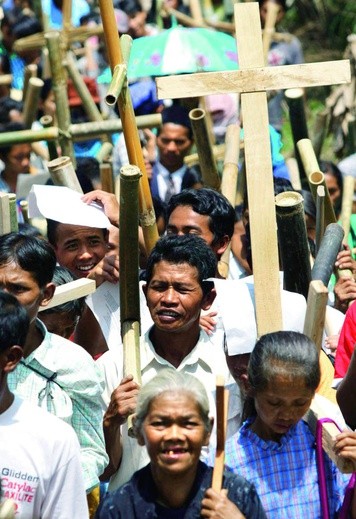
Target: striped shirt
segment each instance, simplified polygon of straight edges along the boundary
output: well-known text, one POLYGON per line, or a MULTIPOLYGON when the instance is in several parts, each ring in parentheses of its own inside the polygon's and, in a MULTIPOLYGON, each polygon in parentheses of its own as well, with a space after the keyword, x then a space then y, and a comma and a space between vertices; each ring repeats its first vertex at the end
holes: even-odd
MULTIPOLYGON (((264 440, 251 431, 250 426, 254 418, 246 420, 238 432, 227 441, 225 452, 227 468, 236 474, 241 475, 254 484, 268 517, 272 519, 309 518, 317 519, 321 517, 315 443, 315 438, 306 423, 301 420, 282 437, 280 443, 264 440)), ((342 475, 333 463, 325 456, 325 465, 329 502, 330 517, 334 518, 342 505, 344 494, 350 475, 342 475)))

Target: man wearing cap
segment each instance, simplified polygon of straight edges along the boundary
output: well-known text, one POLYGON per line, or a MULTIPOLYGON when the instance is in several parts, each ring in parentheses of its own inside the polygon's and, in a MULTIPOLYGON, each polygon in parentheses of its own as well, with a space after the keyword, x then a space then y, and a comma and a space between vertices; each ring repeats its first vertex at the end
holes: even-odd
POLYGON ((187 109, 175 104, 170 107, 165 108, 162 113, 162 126, 159 130, 157 138, 158 158, 153 168, 151 184, 151 188, 152 196, 160 198, 163 202, 168 202, 172 195, 178 193, 184 188, 193 187, 196 180, 200 181, 200 176, 197 172, 196 168, 188 168, 184 163, 184 158, 190 152, 193 142, 192 130, 187 109))

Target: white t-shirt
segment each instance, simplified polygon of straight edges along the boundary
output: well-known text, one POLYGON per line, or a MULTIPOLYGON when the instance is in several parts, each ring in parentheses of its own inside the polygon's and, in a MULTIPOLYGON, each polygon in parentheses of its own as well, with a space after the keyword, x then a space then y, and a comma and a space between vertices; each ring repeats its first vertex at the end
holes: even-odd
POLYGON ((42 409, 27 402, 15 396, 14 402, 4 413, 0 414, 0 462, 1 502, 11 498, 14 502, 16 509, 16 517, 23 519, 87 519, 89 514, 80 460, 80 448, 76 435, 71 427, 63 421, 42 409))

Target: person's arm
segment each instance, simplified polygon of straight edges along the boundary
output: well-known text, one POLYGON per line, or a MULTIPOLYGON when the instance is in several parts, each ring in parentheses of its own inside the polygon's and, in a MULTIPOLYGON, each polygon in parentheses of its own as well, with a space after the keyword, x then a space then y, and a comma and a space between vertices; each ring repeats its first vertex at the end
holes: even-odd
POLYGON ((106 481, 117 471, 120 465, 122 454, 121 427, 126 421, 129 415, 133 414, 136 408, 137 396, 139 388, 138 384, 134 382, 133 377, 129 375, 122 380, 117 388, 113 391, 108 408, 104 415, 103 425, 106 448, 107 453, 109 457, 109 463, 100 479, 106 481))
POLYGON ((104 191, 100 190, 95 190, 82 195, 82 201, 88 204, 95 202, 100 203, 103 207, 104 211, 106 215, 114 226, 119 227, 119 204, 115 194, 108 193, 104 191))

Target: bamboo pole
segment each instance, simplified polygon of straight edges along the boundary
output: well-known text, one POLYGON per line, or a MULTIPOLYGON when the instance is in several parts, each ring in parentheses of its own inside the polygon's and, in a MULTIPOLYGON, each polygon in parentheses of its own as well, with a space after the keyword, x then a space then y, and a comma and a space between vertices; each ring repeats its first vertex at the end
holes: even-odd
POLYGON ((17 211, 16 194, 14 193, 9 193, 8 196, 9 203, 10 221, 10 226, 11 232, 18 232, 18 220, 17 211))
POLYGON ((315 152, 316 157, 319 159, 321 155, 322 147, 324 142, 327 129, 328 122, 329 116, 329 112, 326 108, 321 112, 317 113, 316 118, 315 125, 313 129, 312 145, 315 152))
POLYGON ((27 90, 30 78, 33 78, 37 76, 38 68, 36 64, 30 64, 25 67, 24 74, 24 82, 22 98, 24 102, 25 98, 26 100, 27 94, 27 90))
POLYGON ((191 121, 195 144, 197 148, 203 181, 205 186, 218 190, 220 189, 220 180, 213 154, 212 147, 205 119, 205 111, 199 108, 195 108, 189 112, 189 117, 191 121))
MULTIPOLYGON (((225 137, 226 145, 224 163, 221 184, 221 192, 229 201, 234 208, 236 199, 238 172, 238 168, 240 145, 240 126, 236 124, 227 125, 226 135, 225 137)), ((219 272, 222 277, 227 278, 229 273, 229 263, 230 257, 231 245, 230 243, 222 255, 219 262, 218 267, 219 272)))
POLYGON ((104 161, 109 159, 113 150, 113 144, 110 142, 104 142, 101 147, 97 153, 95 157, 98 161, 100 164, 104 161))
POLYGON ((303 198, 299 193, 291 191, 279 193, 275 198, 279 249, 284 275, 284 286, 286 290, 302 294, 306 298, 307 298, 311 276, 308 241, 304 215, 303 198))
POLYGON ((213 490, 219 493, 222 487, 224 467, 225 463, 225 447, 227 426, 229 391, 224 386, 225 382, 223 376, 218 375, 216 378, 216 418, 217 442, 216 453, 212 478, 212 486, 213 490))
POLYGON ((115 66, 112 77, 105 99, 106 103, 110 106, 114 106, 117 102, 119 96, 126 81, 127 73, 127 68, 126 64, 120 64, 115 66))
MULTIPOLYGON (((86 137, 91 137, 103 134, 104 133, 115 133, 123 131, 123 124, 121 119, 110 119, 108 120, 104 120, 100 122, 89 122, 85 123, 71 124, 69 128, 69 132, 72 136, 74 140, 86 137)), ((162 125, 162 114, 150 114, 148 115, 138 116, 136 119, 137 128, 154 128, 162 125)))
MULTIPOLYGON (((140 330, 140 309, 139 286, 139 252, 138 229, 139 220, 138 201, 138 191, 139 181, 142 174, 137 166, 128 165, 121 168, 120 173, 120 225, 119 248, 120 274, 120 316, 124 358, 124 376, 132 374, 136 383, 141 384, 141 369, 139 344, 140 330)), ((132 430, 132 417, 128 417, 128 430, 132 430)))
MULTIPOLYGON (((67 52, 66 57, 64 64, 67 70, 69 76, 73 82, 75 89, 76 89, 83 104, 83 107, 90 121, 95 121, 99 122, 103 120, 102 114, 94 101, 90 92, 82 76, 78 70, 76 62, 73 57, 73 52, 67 52)), ((106 135, 104 140, 108 141, 111 139, 106 135)))
POLYGON ((324 216, 325 212, 325 190, 324 186, 317 186, 316 209, 316 254, 318 253, 322 239, 325 229, 325 220, 324 216))
POLYGON ((0 235, 8 234, 11 230, 10 210, 9 199, 9 195, 6 193, 0 192, 0 235))
POLYGON ((28 213, 28 201, 26 200, 20 200, 21 214, 22 212, 23 219, 25 223, 31 224, 28 213))
POLYGON ((275 27, 277 19, 278 14, 281 6, 277 3, 268 0, 267 5, 267 12, 263 34, 263 48, 265 63, 268 64, 268 54, 271 43, 273 39, 273 36, 275 32, 275 27))
POLYGON ((36 120, 37 116, 39 102, 42 86, 43 88, 44 83, 42 79, 35 77, 30 77, 28 82, 28 86, 26 91, 26 95, 24 99, 23 115, 24 123, 26 129, 31 129, 32 123, 36 120))
POLYGON ((355 183, 355 179, 352 175, 347 175, 343 177, 343 192, 341 212, 340 219, 340 223, 344 231, 345 235, 345 239, 347 240, 350 230, 350 221, 352 213, 353 199, 354 195, 355 183))
POLYGON ((63 156, 69 156, 75 165, 75 157, 73 145, 69 131, 69 127, 71 123, 70 109, 69 109, 67 89, 67 79, 65 71, 62 65, 62 55, 59 32, 47 32, 45 37, 49 53, 49 57, 52 77, 52 85, 55 97, 57 110, 56 111, 58 122, 58 126, 61 131, 59 141, 63 156))
MULTIPOLYGON (((56 140, 48 140, 47 138, 47 143, 49 155, 49 159, 52 161, 58 157, 57 146, 58 148, 58 141, 56 140)), ((40 118, 40 123, 44 128, 48 128, 52 126, 53 124, 53 117, 49 115, 45 115, 40 118)))
MULTIPOLYGON (((135 121, 134 111, 130 94, 127 85, 121 92, 118 101, 119 112, 122 123, 124 136, 130 164, 138 166, 142 174, 139 184, 139 195, 140 221, 145 241, 146 251, 149 254, 158 239, 158 234, 153 204, 138 131, 135 121)), ((99 4, 104 30, 108 59, 112 74, 116 66, 123 63, 123 58, 121 50, 120 41, 116 23, 113 5, 111 0, 99 0, 99 4)))
POLYGON ((325 190, 325 225, 336 222, 336 217, 327 187, 325 181, 325 176, 321 171, 311 143, 311 139, 302 139, 297 142, 297 147, 299 151, 304 170, 308 179, 310 190, 313 196, 315 203, 316 201, 316 194, 318 185, 324 186, 325 190))
POLYGON ((101 185, 101 189, 109 193, 115 193, 115 189, 113 173, 111 164, 107 162, 103 162, 105 163, 100 164, 100 173, 101 185))
POLYGON ((9 144, 13 144, 30 143, 39 141, 44 140, 48 140, 52 141, 58 138, 59 132, 57 127, 50 127, 40 130, 23 130, 15 132, 8 132, 0 133, 0 147, 8 146, 9 144))
POLYGON ((300 176, 302 179, 307 176, 300 156, 297 142, 303 139, 308 139, 308 131, 306 119, 304 99, 304 91, 300 88, 285 89, 285 97, 289 111, 289 115, 293 138, 295 155, 298 165, 300 176))
POLYGON ((13 78, 11 74, 4 74, 0 76, 0 86, 11 86, 13 78))
POLYGON ((52 179, 54 184, 60 186, 65 186, 73 190, 78 192, 83 193, 72 162, 70 157, 63 156, 49 162, 47 166, 52 179))
POLYGON ((320 245, 320 249, 316 258, 311 272, 312 280, 321 280, 325 286, 328 286, 334 267, 337 255, 340 250, 344 234, 342 227, 336 223, 331 223, 326 227, 324 235, 320 245))

